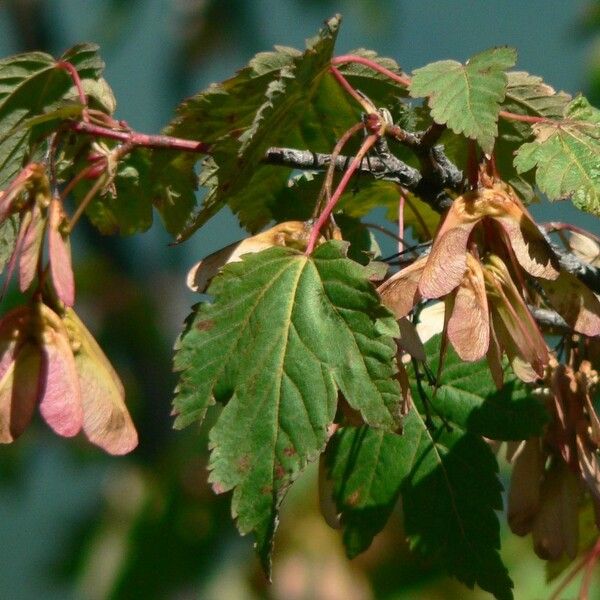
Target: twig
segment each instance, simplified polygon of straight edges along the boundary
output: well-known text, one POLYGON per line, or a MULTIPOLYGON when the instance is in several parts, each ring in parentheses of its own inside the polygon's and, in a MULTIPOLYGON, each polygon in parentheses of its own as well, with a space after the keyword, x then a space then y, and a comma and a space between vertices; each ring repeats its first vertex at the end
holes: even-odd
POLYGON ((572 328, 567 323, 562 316, 555 311, 550 309, 542 308, 528 305, 528 308, 535 320, 541 325, 547 326, 552 329, 557 333, 568 333, 572 332, 572 328))
POLYGON ((75 212, 71 218, 69 222, 69 231, 72 232, 76 224, 89 204, 100 190, 106 183, 105 177, 99 177, 79 204, 75 212))
POLYGON ((572 224, 561 222, 552 221, 552 222, 543 223, 541 226, 544 228, 547 233, 558 232, 565 230, 571 231, 582 235, 589 238, 599 244, 600 244, 600 237, 582 228, 572 224))
MULTIPOLYGON (((421 173, 416 169, 409 166, 391 154, 383 157, 375 155, 370 156, 368 163, 364 162, 356 169, 360 173, 370 175, 375 178, 396 183, 402 185, 408 189, 414 190, 421 180, 421 173)), ((294 169, 307 170, 327 170, 332 161, 332 154, 317 153, 300 149, 272 147, 267 150, 263 161, 268 164, 286 166, 294 169)), ((340 155, 335 160, 334 170, 342 172, 346 170, 353 157, 340 155)))
POLYGON ((160 135, 150 135, 132 131, 120 131, 84 122, 74 122, 69 126, 75 132, 87 134, 97 137, 112 139, 139 146, 150 148, 161 148, 201 153, 207 153, 211 150, 211 145, 204 142, 160 135))
MULTIPOLYGON (((403 245, 406 244, 406 240, 402 237, 396 234, 387 228, 381 225, 375 223, 367 222, 361 222, 365 227, 376 230, 391 238, 398 242, 399 245, 403 245)), ((399 252, 403 252, 403 250, 399 248, 399 252)))

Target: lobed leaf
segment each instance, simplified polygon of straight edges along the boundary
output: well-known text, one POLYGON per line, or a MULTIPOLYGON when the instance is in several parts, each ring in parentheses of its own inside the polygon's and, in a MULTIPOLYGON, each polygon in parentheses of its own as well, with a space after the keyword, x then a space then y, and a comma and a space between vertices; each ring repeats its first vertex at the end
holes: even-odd
MULTIPOLYGON (((316 38, 308 40, 305 52, 278 46, 274 52, 258 54, 234 77, 220 84, 214 84, 205 91, 185 102, 178 110, 178 115, 164 132, 170 135, 202 140, 211 144, 211 158, 204 161, 199 183, 208 189, 202 206, 182 227, 179 238, 184 240, 227 203, 238 216, 243 226, 255 232, 271 220, 279 202, 280 195, 285 193, 291 169, 262 164, 264 153, 271 146, 282 145, 309 148, 315 151, 329 152, 342 133, 361 118, 360 106, 342 90, 328 70, 340 22, 340 17, 329 20, 316 38)), ((153 170, 156 174, 155 201, 161 204, 172 194, 193 193, 192 183, 196 181, 193 170, 197 158, 173 153, 156 155, 153 170), (166 177, 168 168, 179 173, 178 189, 174 190, 166 177)), ((373 71, 357 65, 344 65, 339 68, 346 74, 350 82, 381 106, 393 104, 396 97, 406 94, 401 87, 373 71)), ((371 52, 355 51, 395 71, 400 71, 393 60, 379 58, 371 52)), ((298 218, 290 214, 280 220, 288 220, 298 218)))
POLYGON ((334 434, 327 447, 325 455, 328 478, 333 482, 333 497, 338 510, 342 514, 343 541, 349 558, 353 558, 369 547, 375 535, 381 531, 387 522, 398 500, 403 482, 414 466, 421 431, 414 410, 403 420, 402 435, 368 427, 343 427, 334 434))
MULTIPOLYGON (((548 415, 543 403, 511 372, 505 369, 504 386, 498 391, 485 361, 471 362, 463 362, 452 348, 447 347, 441 375, 434 390, 423 383, 425 390, 429 390, 430 403, 435 412, 451 423, 466 431, 496 440, 523 440, 536 435, 540 435, 548 419, 548 415)), ((438 335, 429 340, 425 345, 427 361, 434 373, 438 371, 441 339, 438 335)), ((418 398, 418 389, 413 385, 413 395, 418 398)))
POLYGON ((456 61, 450 60, 435 62, 414 71, 409 93, 413 97, 427 97, 433 119, 438 123, 446 125, 455 132, 477 141, 486 153, 491 153, 498 132, 497 123, 500 104, 505 98, 507 83, 506 70, 516 63, 516 50, 506 47, 500 47, 487 50, 474 56, 464 65, 456 61))
POLYGON ((382 307, 368 277, 370 270, 345 257, 345 244, 329 241, 308 257, 288 248, 276 247, 245 256, 242 261, 228 264, 207 290, 215 299, 214 303, 200 305, 179 342, 174 367, 182 373, 174 404, 177 428, 203 417, 207 408, 217 400, 226 405, 210 434, 211 458, 211 480, 217 493, 233 489, 232 512, 242 533, 254 531, 263 565, 269 571, 272 540, 277 522, 277 511, 286 490, 308 462, 317 458, 328 438, 328 428, 334 420, 338 389, 369 425, 390 429, 396 427, 400 393, 394 374, 396 323, 388 311, 382 307))
POLYGON ((532 127, 537 140, 521 145, 514 159, 514 165, 520 174, 535 168, 535 180, 540 190, 552 200, 562 199, 570 197, 577 208, 600 216, 600 110, 594 108, 584 97, 580 96, 571 101, 565 108, 561 119, 537 124, 532 127))
POLYGON ((490 448, 480 437, 454 429, 450 431, 437 419, 435 431, 430 431, 421 417, 415 414, 421 424, 413 470, 402 484, 402 494, 405 530, 413 549, 439 559, 449 573, 471 588, 476 584, 500 600, 511 600, 513 584, 498 552, 500 545, 499 524, 495 511, 502 509, 502 487, 498 479, 498 465, 490 448))
MULTIPOLYGON (((13 56, 0 60, 0 129, 4 132, 14 132, 9 136, 3 136, 0 140, 0 189, 17 174, 22 167, 25 159, 30 159, 35 143, 64 117, 65 104, 72 104, 78 100, 71 78, 64 70, 57 68, 55 59, 47 54, 38 51, 13 56)), ((90 80, 99 80, 104 65, 97 53, 97 46, 92 44, 80 44, 65 53, 59 60, 70 61, 76 68, 88 93, 94 91, 87 88, 90 80)))
MULTIPOLYGON (((508 83, 505 98, 500 109, 516 114, 553 119, 560 118, 571 97, 563 92, 557 92, 540 78, 525 72, 516 71, 507 73, 508 83)), ((515 153, 521 145, 531 138, 532 133, 530 124, 514 120, 502 119, 498 123, 499 128, 495 148, 496 165, 503 179, 509 183, 519 194, 524 201, 530 202, 535 199, 534 188, 535 180, 532 173, 518 173, 513 163, 515 153)))

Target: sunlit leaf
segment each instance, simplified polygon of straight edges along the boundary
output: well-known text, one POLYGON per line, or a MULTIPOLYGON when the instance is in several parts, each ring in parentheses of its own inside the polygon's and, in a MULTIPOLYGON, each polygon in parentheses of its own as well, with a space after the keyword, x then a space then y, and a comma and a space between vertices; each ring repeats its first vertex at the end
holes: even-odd
MULTIPOLYGON (((71 79, 67 72, 56 67, 55 59, 47 54, 38 52, 17 55, 0 60, 0 124, 2 132, 13 131, 14 135, 4 138, 0 142, 0 190, 17 173, 32 150, 32 145, 42 134, 47 132, 48 120, 58 123, 57 116, 64 116, 61 112, 55 113, 66 103, 71 105, 78 99, 71 79)), ((90 44, 80 44, 65 53, 60 60, 69 61, 77 68, 85 88, 88 79, 97 80, 100 76, 104 66, 97 53, 97 46, 90 44)))
MULTIPOLYGON (((201 93, 187 101, 179 108, 177 118, 164 130, 167 134, 205 141, 211 145, 211 160, 203 164, 209 169, 210 177, 200 176, 208 190, 203 205, 182 230, 181 237, 187 237, 227 203, 239 217, 242 224, 252 232, 257 231, 271 219, 278 203, 278 195, 284 192, 291 169, 262 164, 264 153, 271 146, 289 146, 329 152, 341 134, 361 118, 361 106, 341 89, 328 70, 340 21, 337 17, 329 21, 319 35, 308 41, 304 52, 284 47, 276 47, 275 51, 256 55, 236 76, 201 93)), ((374 71, 355 65, 344 65, 340 67, 350 81, 380 106, 392 105, 396 97, 406 94, 402 88, 374 71)), ((193 167, 198 158, 172 154, 155 157, 158 173, 169 164, 189 182, 193 180, 193 167)), ((400 72, 393 60, 379 58, 371 52, 359 50, 358 54, 364 55, 394 71, 400 72)), ((169 194, 170 183, 159 174, 162 184, 157 186, 156 193, 161 197, 169 194)), ((289 214, 279 220, 291 220, 299 217, 289 214)))
POLYGON ((234 489, 232 510, 242 534, 254 530, 262 563, 269 569, 272 540, 278 508, 286 489, 309 461, 316 459, 325 444, 335 412, 338 389, 369 424, 389 429, 396 427, 400 397, 398 382, 393 379, 395 346, 392 336, 399 334, 392 315, 380 305, 377 294, 368 279, 369 270, 344 257, 344 246, 339 242, 329 242, 317 248, 311 258, 289 248, 273 248, 246 256, 242 261, 228 264, 207 290, 216 300, 211 304, 201 304, 178 345, 174 368, 182 373, 174 405, 178 427, 202 418, 208 406, 217 401, 227 403, 210 435, 212 451, 210 465, 213 487, 218 493, 234 489))
MULTIPOLYGON (((506 96, 500 109, 516 114, 548 118, 559 118, 562 114, 571 97, 563 92, 557 92, 540 78, 525 72, 507 72, 508 82, 506 96)), ((530 124, 511 119, 500 119, 498 125, 499 129, 495 147, 496 165, 501 175, 519 194, 524 201, 531 202, 535 198, 533 186, 535 182, 533 174, 523 173, 518 173, 513 163, 514 155, 519 146, 531 138, 532 132, 530 124)))
POLYGON ((427 97, 433 118, 437 123, 445 124, 455 132, 478 141, 484 151, 491 152, 497 132, 497 122, 500 105, 506 94, 507 78, 505 71, 516 63, 516 50, 506 47, 500 47, 484 51, 474 56, 464 65, 452 60, 439 61, 414 71, 409 93, 414 97, 427 97))
POLYGON ((592 107, 584 97, 579 96, 567 105, 562 118, 555 121, 540 123, 533 126, 536 137, 534 142, 524 144, 518 149, 514 162, 517 171, 523 173, 535 168, 535 180, 540 190, 552 200, 563 199, 569 197, 578 208, 600 216, 600 110, 592 107))

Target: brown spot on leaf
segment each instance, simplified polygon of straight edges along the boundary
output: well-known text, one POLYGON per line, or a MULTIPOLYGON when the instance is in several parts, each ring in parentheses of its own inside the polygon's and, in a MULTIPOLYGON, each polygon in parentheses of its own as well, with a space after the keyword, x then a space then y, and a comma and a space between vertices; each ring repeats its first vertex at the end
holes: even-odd
POLYGON ((207 320, 199 321, 195 326, 197 330, 202 331, 207 331, 213 328, 214 326, 214 321, 209 319, 207 320))
POLYGON ((214 493, 218 495, 224 493, 224 488, 221 483, 217 482, 214 482, 212 486, 214 493))
POLYGON ((281 464, 277 463, 275 466, 275 477, 278 479, 282 479, 285 475, 285 470, 281 464))
POLYGON ((286 447, 283 452, 285 456, 291 457, 292 456, 296 454, 296 451, 294 447, 290 446, 291 447, 286 447))
POLYGON ((245 473, 249 470, 250 466, 250 461, 249 457, 247 455, 243 456, 242 456, 238 462, 238 471, 241 473, 245 473))
POLYGON ((360 490, 355 490, 348 498, 346 502, 349 506, 356 506, 358 503, 360 499, 360 490))

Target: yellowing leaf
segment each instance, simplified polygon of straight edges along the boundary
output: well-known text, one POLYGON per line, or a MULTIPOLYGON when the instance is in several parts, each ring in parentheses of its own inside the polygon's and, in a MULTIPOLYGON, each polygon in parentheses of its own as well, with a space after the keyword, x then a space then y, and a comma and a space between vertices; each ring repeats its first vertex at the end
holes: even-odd
POLYGON ((310 233, 310 226, 303 222, 296 221, 281 223, 263 232, 251 237, 229 245, 205 258, 192 267, 188 273, 186 281, 189 288, 193 291, 201 293, 205 291, 209 283, 225 264, 240 261, 244 254, 257 252, 275 246, 283 246, 294 247, 304 250, 310 233))

